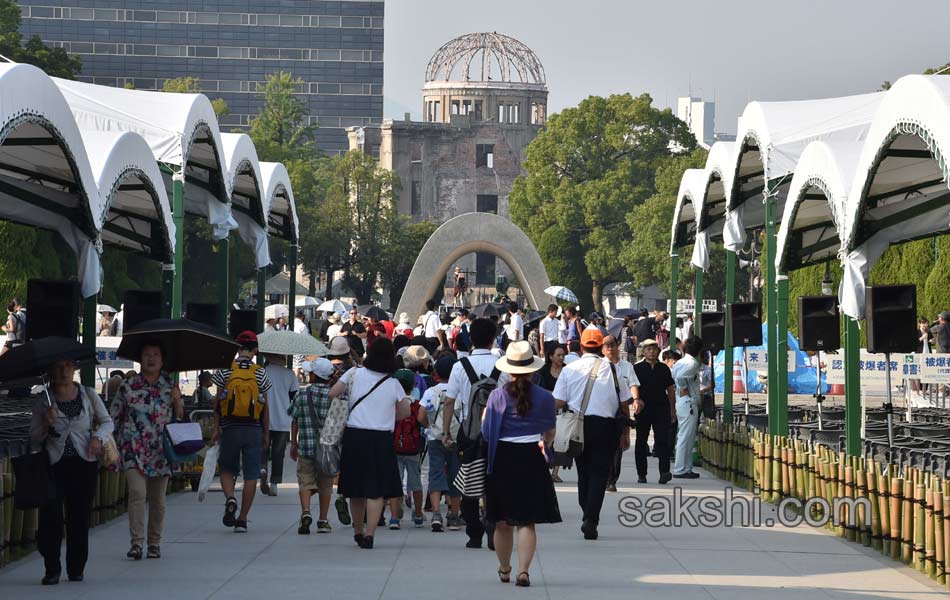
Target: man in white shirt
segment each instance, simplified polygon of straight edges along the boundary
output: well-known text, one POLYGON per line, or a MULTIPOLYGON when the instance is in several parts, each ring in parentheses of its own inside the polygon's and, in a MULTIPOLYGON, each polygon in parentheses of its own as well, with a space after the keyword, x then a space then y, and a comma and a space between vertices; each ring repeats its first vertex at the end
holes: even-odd
MULTIPOLYGON (((639 395, 639 389, 640 383, 632 364, 620 357, 620 342, 615 336, 608 334, 604 339, 603 351, 604 357, 614 365, 619 385, 630 389, 632 401, 636 401, 639 395)), ((619 446, 613 457, 607 484, 607 492, 617 492, 616 484, 621 471, 623 452, 630 449, 630 425, 620 425, 619 446)), ((621 413, 629 416, 630 404, 628 403, 621 408, 621 413)))
MULTIPOLYGON (((293 327, 294 333, 301 334, 310 335, 310 330, 305 320, 306 316, 304 310, 297 310, 295 316, 293 327)), ((305 356, 301 355, 293 355, 293 367, 299 382, 306 382, 306 376, 303 371, 302 367, 305 356)))
POLYGON ((327 342, 340 335, 342 326, 340 322, 341 321, 340 316, 336 313, 331 313, 327 318, 329 325, 327 329, 327 342))
POLYGON ((581 358, 580 353, 580 340, 572 340, 567 344, 568 352, 565 356, 564 364, 568 365, 573 363, 581 358))
POLYGON ((426 303, 427 312, 423 315, 423 336, 426 341, 426 345, 430 353, 434 353, 439 347, 444 345, 439 335, 442 323, 439 315, 435 311, 436 304, 434 300, 428 300, 426 303))
POLYGON ((630 388, 620 383, 614 365, 602 357, 604 337, 597 328, 583 330, 580 342, 584 352, 582 358, 563 368, 555 386, 553 393, 559 409, 566 408, 584 415, 584 446, 582 454, 576 458, 578 473, 578 500, 583 513, 583 521, 581 529, 586 540, 597 540, 598 534, 597 529, 612 460, 618 446, 620 425, 617 416, 621 408, 626 415, 632 396, 630 388), (582 410, 588 378, 595 376, 586 410, 582 410))
POLYGON ((508 306, 510 316, 505 330, 507 338, 507 342, 510 343, 523 340, 524 321, 518 310, 518 305, 514 302, 510 302, 508 306))
POLYGON ((556 304, 550 304, 547 310, 547 314, 541 321, 539 327, 541 354, 542 358, 546 358, 554 349, 559 343, 559 332, 560 322, 557 316, 557 312, 558 308, 556 304))
POLYGON ((672 366, 672 374, 676 390, 676 411, 678 426, 673 473, 674 478, 696 479, 700 475, 692 471, 692 458, 701 407, 700 382, 700 363, 698 357, 702 350, 702 341, 693 335, 684 342, 684 356, 672 366))
POLYGON ((290 438, 291 420, 288 409, 299 387, 297 378, 292 371, 284 366, 287 357, 276 355, 265 355, 266 363, 265 372, 272 386, 268 394, 269 426, 269 444, 262 448, 260 487, 263 494, 276 496, 278 486, 282 481, 285 451, 290 438), (268 483, 268 462, 270 462, 270 479, 268 483))
MULTIPOLYGON (((443 408, 442 422, 444 425, 441 440, 445 445, 450 439, 449 425, 455 418, 455 407, 458 406, 461 413, 458 419, 463 422, 468 414, 472 382, 465 368, 465 361, 469 364, 477 377, 484 376, 489 377, 495 372, 499 387, 504 385, 510 377, 506 374, 498 372, 495 367, 496 358, 491 352, 496 330, 495 324, 489 319, 479 318, 472 322, 470 332, 473 349, 470 356, 460 359, 453 367, 449 376, 443 408)), ((482 544, 482 537, 487 532, 479 514, 479 499, 463 496, 461 504, 462 517, 466 525, 466 532, 469 537, 466 548, 480 548, 482 544)), ((492 531, 488 531, 488 546, 493 548, 492 531)), ((452 524, 448 524, 448 528, 452 530, 452 524)))

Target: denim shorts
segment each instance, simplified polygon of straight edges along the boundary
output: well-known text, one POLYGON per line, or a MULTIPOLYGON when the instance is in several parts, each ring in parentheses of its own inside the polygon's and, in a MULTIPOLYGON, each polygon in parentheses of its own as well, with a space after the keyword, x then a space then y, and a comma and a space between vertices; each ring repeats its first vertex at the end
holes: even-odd
POLYGON ((259 479, 261 468, 261 456, 263 440, 263 429, 259 426, 229 426, 222 428, 220 438, 220 446, 218 463, 221 471, 235 475, 242 472, 243 465, 243 480, 248 481, 259 479))
POLYGON ((449 497, 461 497, 460 491, 453 485, 460 466, 460 462, 457 452, 453 450, 446 450, 441 441, 431 439, 428 443, 429 469, 429 491, 447 492, 449 497))
POLYGON ((401 480, 403 471, 405 471, 404 487, 407 492, 418 492, 422 491, 420 455, 401 455, 397 454, 396 459, 401 480))

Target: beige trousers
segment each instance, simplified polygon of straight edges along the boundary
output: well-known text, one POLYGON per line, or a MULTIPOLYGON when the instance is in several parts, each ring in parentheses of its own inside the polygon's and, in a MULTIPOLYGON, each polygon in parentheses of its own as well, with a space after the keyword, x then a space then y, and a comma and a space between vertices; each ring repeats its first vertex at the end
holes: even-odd
POLYGON ((128 485, 128 510, 131 544, 145 546, 145 525, 146 501, 148 505, 148 522, 147 545, 160 545, 163 525, 166 501, 166 488, 169 476, 147 477, 136 469, 126 470, 126 477, 128 485))

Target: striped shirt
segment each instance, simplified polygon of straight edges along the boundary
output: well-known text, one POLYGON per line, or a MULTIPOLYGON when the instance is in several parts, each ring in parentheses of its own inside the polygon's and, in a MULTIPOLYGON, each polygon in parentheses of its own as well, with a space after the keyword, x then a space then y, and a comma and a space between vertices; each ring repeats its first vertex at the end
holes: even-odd
MULTIPOLYGON (((217 370, 212 376, 212 383, 218 387, 218 399, 225 398, 227 383, 232 373, 231 367, 217 370)), ((256 381, 262 397, 271 389, 272 385, 266 374, 265 369, 262 367, 256 370, 256 381)), ((232 425, 256 425, 260 423, 247 417, 221 417, 221 427, 232 425)), ((235 361, 238 367, 242 369, 249 369, 253 364, 252 357, 239 356, 235 361)), ((220 410, 219 406, 216 410, 220 410)))

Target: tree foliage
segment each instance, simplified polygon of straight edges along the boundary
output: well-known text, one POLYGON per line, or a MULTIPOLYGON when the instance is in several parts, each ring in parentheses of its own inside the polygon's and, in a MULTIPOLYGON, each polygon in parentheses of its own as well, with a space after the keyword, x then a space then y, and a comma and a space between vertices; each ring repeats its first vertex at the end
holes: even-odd
POLYGON ((34 35, 23 43, 23 37, 19 30, 21 23, 21 11, 19 6, 10 0, 0 0, 0 53, 14 62, 30 64, 38 67, 51 76, 69 79, 73 79, 80 73, 82 67, 80 58, 76 56, 71 56, 62 48, 53 48, 45 45, 39 36, 34 35))
POLYGON ((536 139, 529 145, 524 166, 527 174, 516 180, 509 198, 511 218, 538 246, 545 231, 553 227, 566 234, 565 239, 576 243, 572 250, 583 257, 583 277, 590 282, 591 296, 595 309, 601 308, 601 290, 610 282, 626 279, 627 274, 620 258, 620 247, 630 239, 631 231, 625 216, 654 193, 654 175, 662 160, 669 155, 692 150, 696 142, 684 123, 675 117, 669 109, 660 110, 652 106, 652 98, 646 94, 635 97, 625 94, 606 98, 592 96, 552 117, 536 139))
POLYGON ((436 223, 429 221, 412 223, 409 218, 403 215, 397 215, 389 227, 388 239, 384 240, 386 250, 381 257, 382 261, 380 282, 384 289, 389 289, 389 306, 395 308, 398 304, 403 294, 416 259, 425 243, 438 227, 436 223))
POLYGON ((254 141, 259 156, 267 156, 266 160, 286 163, 295 160, 306 160, 315 158, 318 154, 315 144, 314 134, 316 127, 307 124, 306 104, 296 94, 297 86, 302 85, 304 80, 292 76, 289 72, 280 71, 267 76, 264 88, 264 104, 259 114, 251 120, 249 134, 254 141))

